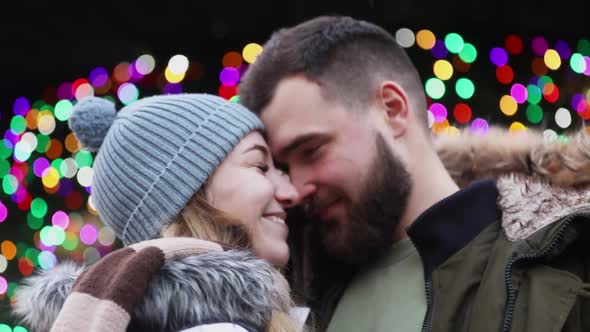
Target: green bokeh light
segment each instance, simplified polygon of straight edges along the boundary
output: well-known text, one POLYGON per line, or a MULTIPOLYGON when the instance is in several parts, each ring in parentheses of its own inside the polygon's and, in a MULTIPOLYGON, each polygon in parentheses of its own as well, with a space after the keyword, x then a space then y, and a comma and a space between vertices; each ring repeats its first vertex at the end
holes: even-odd
POLYGON ((75 160, 78 167, 78 168, 87 167, 91 167, 93 162, 93 158, 92 155, 89 151, 83 150, 79 150, 74 157, 74 161, 75 160))
POLYGON ((55 106, 55 117, 60 121, 64 121, 68 120, 71 114, 73 106, 71 102, 69 100, 63 99, 65 100, 60 100, 55 106))
POLYGON ((9 326, 5 324, 0 324, 0 332, 13 332, 10 326, 9 326))
POLYGON ((538 81, 537 86, 542 90, 544 86, 548 83, 553 83, 553 81, 551 77, 544 75, 545 76, 541 76, 538 81))
POLYGON ((27 149, 23 144, 19 142, 15 147, 14 152, 14 159, 18 161, 23 162, 27 161, 30 157, 32 152, 27 149))
POLYGON ((454 54, 458 53, 463 49, 464 45, 464 41, 462 37, 459 34, 455 33, 450 33, 446 35, 445 40, 445 45, 449 51, 450 52, 454 54))
POLYGON ((46 215, 48 207, 46 201, 39 197, 32 200, 30 210, 32 215, 37 218, 42 218, 46 215))
POLYGON ((527 101, 531 104, 537 104, 541 101, 542 97, 542 93, 540 89, 535 85, 528 85, 527 88, 527 101))
POLYGON ((579 53, 573 53, 570 59, 570 66, 574 72, 581 74, 582 72, 583 74, 586 69, 586 62, 582 55, 579 53))
POLYGON ((44 219, 42 218, 38 218, 34 216, 29 212, 27 215, 26 220, 27 218, 27 224, 29 228, 33 230, 37 230, 41 228, 44 223, 44 219))
POLYGON ((58 172, 60 176, 60 178, 63 177, 63 174, 61 170, 61 166, 63 162, 63 159, 61 158, 55 158, 50 164, 51 167, 55 168, 58 172))
POLYGON ((469 43, 465 43, 461 51, 459 52, 459 56, 462 61, 466 63, 472 63, 476 60, 477 56, 477 52, 476 47, 469 43))
POLYGON ((111 101, 111 102, 116 104, 117 102, 117 100, 111 95, 107 95, 103 96, 103 98, 108 100, 111 101))
POLYGON ((48 111, 52 113, 53 115, 54 111, 54 107, 53 106, 48 104, 46 104, 42 105, 39 109, 41 113, 43 111, 48 111))
POLYGON ((62 245, 64 242, 66 237, 65 235, 65 231, 62 229, 58 227, 52 227, 54 235, 54 245, 62 245))
POLYGON ((17 249, 17 258, 19 258, 23 257, 27 248, 29 247, 28 244, 27 244, 23 242, 20 242, 16 245, 17 249))
POLYGON ((32 103, 31 108, 39 110, 46 104, 43 100, 36 100, 36 101, 32 103))
POLYGON ((2 187, 4 192, 8 195, 14 194, 18 188, 18 180, 15 176, 11 174, 8 174, 3 177, 2 182, 2 187))
POLYGON ((79 242, 78 237, 74 236, 70 236, 69 238, 67 235, 62 245, 63 248, 69 251, 71 251, 75 250, 78 246, 79 242))
POLYGON ((475 89, 475 87, 472 81, 466 78, 460 78, 462 79, 458 79, 455 86, 457 95, 463 99, 468 99, 472 97, 474 93, 475 89))
POLYGON ((23 116, 17 115, 12 118, 10 124, 10 128, 15 134, 19 134, 23 133, 26 129, 27 124, 26 120, 23 116))
POLYGON ((0 159, 0 178, 3 178, 9 171, 11 166, 9 162, 8 161, 4 159, 0 159))
POLYGON ((533 124, 537 124, 541 122, 543 119, 543 111, 541 107, 539 105, 535 104, 531 104, 527 107, 526 112, 526 117, 529 122, 533 124))
POLYGON ((6 140, 2 139, 1 141, 0 139, 0 159, 7 159, 12 153, 12 149, 7 146, 6 144, 6 140))
POLYGON ((50 253, 51 252, 46 251, 42 251, 39 255, 38 258, 39 262, 39 266, 44 270, 52 268, 55 264, 55 256, 50 253))
POLYGON ((21 326, 18 326, 18 325, 13 328, 13 332, 27 332, 29 331, 25 328, 21 326))
POLYGON ((25 257, 30 260, 33 264, 33 266, 37 266, 38 264, 38 256, 40 252, 38 249, 30 247, 31 248, 27 248, 25 252, 25 257))
POLYGON ((54 227, 50 226, 45 226, 41 229, 40 234, 40 238, 41 242, 47 246, 51 246, 53 243, 53 241, 52 234, 53 236, 52 229, 54 227))
POLYGON ((44 153, 49 149, 50 145, 50 137, 46 135, 42 134, 37 134, 37 139, 38 143, 36 149, 37 152, 40 153, 44 153))
POLYGON ((66 238, 65 233, 61 228, 57 227, 50 226, 46 226, 41 229, 40 234, 40 238, 43 243, 48 246, 61 245, 63 244, 66 238))
POLYGON ((14 282, 10 282, 8 285, 7 295, 10 297, 12 297, 17 289, 18 288, 18 284, 14 282))
POLYGON ((425 84, 425 88, 427 93, 430 98, 435 99, 439 99, 443 97, 445 93, 445 86, 443 82, 439 79, 437 78, 431 78, 427 80, 425 84))
POLYGON ((580 39, 577 44, 577 51, 583 55, 588 56, 590 56, 590 41, 589 41, 586 39, 580 39))

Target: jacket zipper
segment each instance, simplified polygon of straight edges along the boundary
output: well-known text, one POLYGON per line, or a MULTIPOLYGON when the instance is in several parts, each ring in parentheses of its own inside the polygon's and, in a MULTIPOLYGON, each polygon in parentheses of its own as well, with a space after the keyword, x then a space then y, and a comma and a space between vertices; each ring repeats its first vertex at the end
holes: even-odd
POLYGON ((427 307, 426 315, 423 323, 422 332, 429 332, 431 327, 432 305, 432 282, 430 276, 426 279, 425 284, 427 307))
POLYGON ((517 264, 529 263, 546 257, 551 250, 553 250, 562 239, 566 230, 578 215, 577 213, 572 215, 568 216, 552 240, 546 246, 536 253, 513 258, 506 267, 505 272, 505 279, 507 290, 507 301, 502 329, 503 332, 510 332, 513 316, 514 306, 516 298, 516 293, 512 285, 512 275, 513 267, 517 264))
POLYGON ((427 269, 421 252, 418 246, 414 244, 414 246, 418 253, 421 258, 421 260, 424 265, 425 291, 427 304, 427 308, 421 332, 429 332, 431 328, 431 321, 433 301, 432 298, 432 281, 430 273, 427 276, 427 269))

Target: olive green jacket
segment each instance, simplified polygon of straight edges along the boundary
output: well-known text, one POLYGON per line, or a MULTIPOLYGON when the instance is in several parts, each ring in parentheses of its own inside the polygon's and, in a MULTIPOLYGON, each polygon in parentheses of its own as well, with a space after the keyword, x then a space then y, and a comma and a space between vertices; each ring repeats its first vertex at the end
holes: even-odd
MULTIPOLYGON (((472 229, 453 250, 433 264, 425 263, 425 273, 428 308, 422 331, 590 331, 590 196, 590 136, 582 133, 565 140, 547 143, 540 134, 530 133, 526 138, 517 138, 499 129, 493 129, 487 136, 466 135, 437 139, 436 146, 440 157, 451 175, 462 188, 477 180, 489 178, 497 180, 499 217, 492 222, 465 226, 472 229)), ((342 292, 355 270, 330 261, 317 248, 318 241, 309 230, 309 226, 293 229, 291 280, 294 290, 311 304, 316 318, 315 324, 320 331, 326 327, 342 292)), ((420 235, 413 239, 411 228, 408 233, 420 251, 420 235)), ((380 308, 386 315, 388 308, 380 308)))
POLYGON ((475 235, 462 246, 461 236, 436 242, 436 235, 430 234, 426 237, 413 228, 408 232, 419 248, 423 237, 438 243, 422 253, 425 272, 427 303, 427 312, 423 325, 423 331, 441 332, 476 331, 590 331, 590 190, 566 190, 526 179, 510 177, 498 180, 500 219, 487 224, 475 220, 471 221, 478 226, 465 225, 466 232, 475 235), (449 249, 449 244, 452 249, 446 256, 430 259, 437 246, 449 249))

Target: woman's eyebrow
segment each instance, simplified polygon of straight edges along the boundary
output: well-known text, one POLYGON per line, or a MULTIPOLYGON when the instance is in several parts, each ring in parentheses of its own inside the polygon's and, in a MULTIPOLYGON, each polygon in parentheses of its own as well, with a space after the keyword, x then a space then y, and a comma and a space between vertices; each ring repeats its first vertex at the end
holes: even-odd
POLYGON ((268 158, 270 154, 270 153, 266 147, 262 145, 258 144, 254 144, 254 145, 245 150, 243 153, 247 153, 254 150, 257 150, 263 153, 266 159, 267 158, 268 158))

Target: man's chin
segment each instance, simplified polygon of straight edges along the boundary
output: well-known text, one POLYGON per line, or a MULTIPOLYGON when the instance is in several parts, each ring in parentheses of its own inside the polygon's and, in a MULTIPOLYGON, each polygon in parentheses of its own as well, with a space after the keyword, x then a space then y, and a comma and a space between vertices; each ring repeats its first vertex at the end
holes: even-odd
POLYGON ((350 227, 354 224, 346 221, 335 220, 331 220, 323 225, 321 232, 321 236, 324 249, 327 254, 334 259, 350 265, 361 265, 371 261, 383 254, 387 248, 391 246, 392 242, 390 238, 382 235, 385 230, 381 230, 369 227, 364 224, 356 223, 356 227, 350 227))
POLYGON ((339 227, 336 229, 334 228, 322 234, 323 246, 327 254, 334 259, 347 264, 356 265, 362 264, 366 262, 375 254, 361 239, 357 239, 347 227, 339 227))

